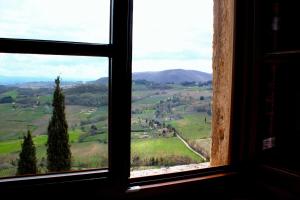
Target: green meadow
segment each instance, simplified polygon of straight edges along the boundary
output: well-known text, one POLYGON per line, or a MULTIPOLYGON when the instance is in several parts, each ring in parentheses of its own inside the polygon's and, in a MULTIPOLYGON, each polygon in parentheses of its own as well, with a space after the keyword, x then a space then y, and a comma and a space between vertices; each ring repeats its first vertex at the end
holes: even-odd
MULTIPOLYGON (((132 140, 131 145, 131 152, 132 160, 137 159, 140 161, 139 165, 145 166, 150 164, 151 160, 157 161, 159 166, 169 166, 171 165, 182 164, 188 161, 192 163, 199 163, 203 161, 200 157, 186 147, 181 141, 181 140, 176 137, 169 138, 162 138, 142 139, 138 139, 132 140)), ((137 163, 133 163, 134 166, 137 163)))
MULTIPOLYGON (((179 84, 155 85, 141 83, 133 85, 131 124, 132 128, 131 139, 131 165, 133 170, 199 163, 205 161, 187 147, 177 136, 181 136, 193 150, 203 155, 209 160, 210 145, 211 117, 210 112, 211 90, 206 87, 194 86, 184 86, 179 84)), ((29 129, 32 133, 36 151, 39 173, 47 173, 47 156, 46 149, 48 124, 52 113, 52 89, 44 89, 18 88, 14 87, 10 89, 6 88, 0 95, 0 99, 5 98, 13 102, 0 103, 0 177, 15 176, 19 155, 24 135, 29 129)), ((107 168, 108 164, 108 118, 107 89, 103 86, 89 85, 91 86, 77 86, 65 89, 66 97, 66 116, 68 124, 69 139, 72 155, 72 170, 79 170, 107 168)))

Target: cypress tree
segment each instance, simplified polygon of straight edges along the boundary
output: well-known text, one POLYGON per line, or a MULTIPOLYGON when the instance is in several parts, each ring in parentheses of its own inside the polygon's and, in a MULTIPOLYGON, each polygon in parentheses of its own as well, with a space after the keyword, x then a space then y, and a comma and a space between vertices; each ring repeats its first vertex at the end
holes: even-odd
POLYGON ((38 173, 37 172, 37 167, 36 162, 37 164, 36 157, 36 151, 32 138, 30 131, 28 129, 27 136, 24 136, 23 142, 22 145, 22 149, 19 155, 19 158, 17 171, 17 175, 34 174, 38 173))
POLYGON ((47 154, 47 167, 50 172, 66 171, 71 169, 71 154, 69 142, 68 127, 65 114, 65 100, 63 92, 60 86, 60 76, 55 81, 56 87, 55 85, 55 90, 53 96, 53 100, 52 104, 53 108, 52 116, 49 123, 48 128, 47 154))

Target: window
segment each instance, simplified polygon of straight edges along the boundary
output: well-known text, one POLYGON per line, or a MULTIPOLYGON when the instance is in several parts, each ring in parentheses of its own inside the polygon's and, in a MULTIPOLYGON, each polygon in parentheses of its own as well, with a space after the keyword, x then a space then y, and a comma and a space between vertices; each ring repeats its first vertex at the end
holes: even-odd
POLYGON ((211 134, 212 114, 211 110, 212 98, 212 48, 213 26, 213 0, 199 1, 195 0, 181 1, 163 0, 151 1, 134 1, 133 32, 133 69, 131 131, 131 163, 132 177, 199 169, 209 167, 211 144, 211 134))
MULTIPOLYGON (((73 168, 77 173, 67 173, 62 175, 62 170, 50 177, 69 176, 72 181, 75 176, 84 177, 88 173, 93 173, 92 177, 105 177, 117 184, 124 189, 128 187, 130 172, 130 165, 134 160, 134 145, 139 146, 138 142, 132 144, 133 149, 130 156, 131 138, 136 139, 134 134, 130 135, 135 128, 139 128, 135 123, 139 120, 147 125, 149 129, 159 125, 154 120, 150 128, 149 120, 137 115, 141 114, 146 116, 156 114, 160 118, 167 117, 171 119, 160 128, 161 134, 167 134, 166 139, 175 140, 178 145, 185 149, 186 154, 191 155, 192 162, 186 162, 184 157, 183 164, 199 163, 210 160, 213 167, 228 164, 231 108, 231 94, 233 47, 233 1, 230 1, 228 9, 224 9, 218 4, 214 7, 225 16, 228 22, 225 27, 222 21, 215 27, 214 40, 214 49, 216 53, 206 55, 209 60, 213 56, 212 64, 215 78, 211 80, 211 74, 212 70, 210 65, 206 74, 209 78, 202 82, 185 81, 179 83, 166 83, 167 87, 175 88, 176 92, 154 90, 143 91, 149 82, 155 89, 156 85, 146 80, 135 80, 131 65, 132 57, 132 26, 133 4, 131 0, 126 1, 112 0, 110 6, 110 41, 106 44, 101 44, 104 40, 84 35, 83 37, 63 36, 63 30, 59 37, 39 37, 35 35, 6 35, 0 36, 0 45, 1 59, 15 59, 14 66, 9 66, 10 61, 2 62, 1 66, 14 68, 21 78, 21 86, 24 82, 24 75, 31 80, 27 85, 31 90, 42 82, 53 80, 59 75, 61 79, 61 86, 65 95, 67 113, 66 117, 67 121, 78 120, 74 124, 70 122, 69 130, 75 132, 74 136, 69 133, 72 155, 82 154, 88 160, 91 149, 97 152, 96 165, 87 165, 88 161, 84 161, 73 168), (142 113, 140 113, 138 105, 131 102, 139 96, 138 92, 148 95, 149 92, 158 97, 147 99, 150 103, 159 100, 158 110, 153 109, 150 104, 149 109, 142 108, 142 113), (196 120, 200 119, 203 126, 205 137, 201 138, 191 136, 190 141, 184 142, 191 132, 184 132, 189 126, 179 126, 190 119, 195 121, 190 125, 197 127, 196 120), (203 139, 203 145, 208 147, 203 158, 196 156, 194 140, 203 139), (96 106, 91 106, 86 109, 78 109, 78 98, 86 96, 87 104, 94 104, 90 95, 101 95, 96 97, 96 106), (100 87, 100 92, 89 92, 89 88, 92 83, 96 87, 100 87), (77 116, 68 115, 68 105, 75 106, 71 109, 77 116), (176 113, 172 116, 168 115, 163 117, 165 109, 176 113), (72 146, 76 144, 83 148, 75 152, 72 146), (227 38, 224 42, 216 32, 224 34, 227 38), (74 88, 82 87, 80 94, 74 92, 74 88), (91 147, 84 144, 96 142, 96 146, 91 147), (173 106, 169 101, 180 104, 184 101, 183 105, 173 106), (227 104, 220 103, 225 95, 227 104), (183 119, 175 115, 182 111, 183 119), (217 113, 212 120, 210 113, 217 113), (177 130, 185 133, 181 135, 176 133, 177 130), (183 95, 176 94, 181 91, 185 91, 183 95), (21 71, 26 65, 28 70, 21 71), (211 90, 214 86, 213 96, 211 90), (108 105, 102 103, 106 100, 108 105), (192 109, 188 104, 194 105, 192 109), (210 131, 212 140, 210 144, 210 131), (22 62, 27 62, 23 67, 22 62), (48 70, 43 70, 45 65, 48 70), (211 145, 211 157, 209 151, 211 145), (136 90, 139 86, 141 91, 136 90), (131 97, 133 88, 133 97, 131 97)), ((14 109, 15 102, 18 98, 19 91, 9 90, 1 93, 1 100, 14 109)), ((33 142, 41 142, 34 131, 40 127, 25 124, 23 129, 32 131, 33 142)), ((179 58, 191 57, 200 58, 187 48, 175 53, 180 54, 179 58)), ((19 79, 12 80, 0 76, 0 83, 4 82, 7 85, 20 86, 19 79)), ((134 55, 133 72, 140 67, 136 63, 142 55, 134 55)), ((156 48, 168 47, 173 41, 171 37, 167 44, 162 44, 156 48)), ((151 54, 149 58, 163 59, 165 55, 157 55, 151 54)), ((180 43, 179 48, 186 42, 187 46, 195 42, 187 40, 180 43)), ((43 99, 34 89, 33 97, 43 99)), ((188 23, 188 19, 183 19, 182 24, 188 23)), ((44 178, 49 176, 39 176, 35 180, 44 178)), ((189 33, 184 33, 186 38, 190 38, 189 33)), ((176 24, 172 24, 171 28, 176 29, 176 24)), ((36 148, 45 143, 37 143, 36 148)), ((190 4, 187 9, 192 9, 196 12, 190 4)), ((183 67, 184 71, 192 66, 191 62, 187 69, 183 67)), ((134 30, 133 36, 139 37, 134 30)), ((79 103, 83 104, 83 99, 79 99, 79 103)), ((105 27, 101 33, 105 35, 105 27)), ((158 161, 150 158, 150 162, 158 161)), ((171 165, 177 165, 176 157, 175 162, 171 165)), ((79 12, 79 16, 85 12, 79 12)), ((34 101, 32 108, 36 106, 34 101)), ((149 137, 148 132, 144 136, 149 137)), ((210 43, 212 41, 202 41, 210 43)), ((20 138, 10 138, 18 140, 20 138)))
MULTIPOLYGON (((112 127, 125 116, 127 107, 118 108, 110 106, 117 102, 121 94, 111 91, 121 91, 131 86, 126 82, 130 76, 127 71, 130 57, 124 55, 130 54, 129 32, 130 4, 126 2, 113 1, 111 5, 109 0, 76 2, 67 1, 47 1, 43 2, 29 1, 24 2, 12 1, 2 5, 0 11, 4 17, 0 19, 1 33, 0 31, 1 73, 0 79, 1 87, 1 135, 0 154, 1 178, 20 175, 29 177, 34 174, 55 173, 93 170, 92 173, 107 177, 113 171, 115 175, 120 171, 118 161, 113 155, 119 151, 112 142, 123 137, 118 135, 118 130, 112 127), (58 135, 53 137, 68 138, 66 143, 59 143, 62 139, 54 140, 54 146, 69 146, 69 150, 56 149, 60 151, 70 151, 65 160, 58 162, 58 165, 69 162, 71 166, 51 169, 49 168, 50 158, 49 160, 50 132, 56 128, 49 128, 51 123, 54 127, 59 126, 64 120, 56 115, 60 120, 53 122, 55 110, 55 98, 63 98, 56 93, 57 88, 61 89, 64 96, 64 103, 60 102, 61 108, 65 107, 65 117, 66 125, 62 125, 67 136, 58 135), (32 156, 35 161, 35 171, 17 173, 22 154, 21 148, 25 147, 29 140, 29 149, 36 155, 24 156, 26 160, 32 156), (123 85, 112 84, 113 79, 123 81, 123 85), (35 14, 41 14, 40 18, 35 18, 35 14), (43 12, 48 5, 47 13, 43 12), (118 112, 125 113, 119 116, 118 112), (127 6, 128 10, 123 11, 127 6)), ((54 157, 59 157, 56 152, 54 157)))
POLYGON ((109 44, 109 21, 110 15, 109 11, 110 5, 110 0, 83 0, 75 1, 69 0, 59 1, 61 0, 43 1, 27 1, 13 0, 9 1, 5 0, 0 2, 1 11, 0 28, 1 30, 0 37, 5 38, 41 39, 46 40, 70 41, 109 44))
MULTIPOLYGON (((60 75, 61 83, 61 87, 64 95, 65 113, 71 153, 71 166, 70 170, 82 170, 102 168, 108 168, 108 85, 107 78, 98 78, 108 76, 108 58, 47 55, 19 54, 2 54, 0 58, 1 62, 1 78, 0 105, 1 115, 0 119, 1 127, 0 157, 1 163, 0 176, 3 177, 26 174, 25 167, 21 167, 22 158, 31 156, 28 154, 21 156, 21 151, 25 151, 21 144, 26 142, 22 137, 27 136, 27 132, 31 132, 36 161, 32 161, 32 165, 35 165, 37 174, 41 174, 48 171, 48 149, 47 142, 49 142, 48 137, 51 132, 49 129, 54 109, 53 104, 56 100, 54 99, 55 79, 60 75)), ((31 161, 25 161, 29 164, 31 161)))

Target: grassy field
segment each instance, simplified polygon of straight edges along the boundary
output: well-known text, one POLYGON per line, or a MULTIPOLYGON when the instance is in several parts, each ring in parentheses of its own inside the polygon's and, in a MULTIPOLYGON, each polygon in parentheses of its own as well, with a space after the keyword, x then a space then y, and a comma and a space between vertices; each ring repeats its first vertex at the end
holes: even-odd
POLYGON ((141 89, 133 92, 133 99, 138 99, 131 104, 134 111, 131 120, 132 124, 131 143, 131 162, 133 170, 156 168, 162 166, 169 166, 183 164, 199 163, 204 161, 200 157, 191 151, 176 137, 172 137, 173 133, 164 133, 167 125, 171 125, 187 142, 195 151, 202 154, 209 159, 211 142, 210 140, 211 124, 211 116, 203 108, 210 108, 210 103, 211 91, 198 87, 186 87, 179 85, 172 85, 172 88, 151 93, 151 89, 145 92, 141 89), (155 126, 151 127, 148 120, 153 120, 165 125, 162 127, 155 126), (155 116, 159 109, 160 116, 155 116), (171 100, 176 97, 176 101, 171 100))
POLYGON ((88 142, 76 143, 71 146, 72 156, 73 156, 72 167, 73 169, 77 169, 81 170, 93 168, 107 168, 108 166, 108 145, 106 144, 101 143, 93 141, 92 142, 88 142))
MULTIPOLYGON (((79 136, 79 132, 74 132, 70 134, 71 145, 72 161, 72 170, 81 170, 101 168, 107 168, 108 164, 108 145, 95 141, 78 143, 79 136)), ((0 176, 14 176, 16 172, 17 162, 18 157, 21 147, 22 140, 15 140, 7 142, 0 142, 0 176)), ((46 167, 46 146, 47 136, 41 135, 33 138, 36 148, 37 163, 38 165, 39 173, 43 173, 47 172, 46 167)))
POLYGON ((180 133, 181 136, 186 140, 193 140, 206 138, 210 137, 211 125, 211 121, 210 117, 202 114, 196 113, 198 114, 191 114, 185 115, 184 114, 183 119, 170 121, 172 122, 169 123, 174 126, 180 133), (205 121, 205 117, 206 119, 206 124, 205 121))
POLYGON ((4 168, 0 169, 0 177, 7 177, 14 176, 16 174, 17 170, 17 168, 15 167, 11 167, 7 168, 4 168))
POLYGON ((179 132, 180 136, 196 151, 201 154, 208 159, 210 159, 211 145, 211 117, 206 115, 200 114, 196 113, 198 114, 192 114, 184 115, 183 119, 177 120, 175 120, 171 122, 172 126, 176 128, 179 132), (206 121, 205 123, 205 119, 206 117, 206 121))
MULTIPOLYGON (((33 140, 36 148, 36 152, 39 170, 39 173, 46 173, 46 147, 47 137, 46 133, 49 120, 51 115, 44 112, 41 107, 33 108, 18 108, 18 110, 14 110, 11 104, 0 104, 0 130, 0 176, 15 176, 17 161, 21 148, 22 138, 28 128, 33 131, 33 140)), ((101 107, 97 109, 92 107, 71 105, 66 107, 66 115, 69 126, 69 140, 71 145, 72 159, 72 170, 81 170, 97 168, 105 168, 108 166, 107 117, 107 107, 101 107), (95 122, 94 124, 99 127, 100 134, 90 135, 89 130, 92 122, 88 121, 91 120, 95 122), (81 122, 87 120, 87 125, 80 126, 81 122), (103 115, 103 120, 98 117, 103 115)))
POLYGON ((135 104, 147 104, 152 105, 157 103, 168 98, 167 96, 153 95, 154 96, 150 96, 146 98, 144 98, 135 102, 135 104))
MULTIPOLYGON (((0 141, 12 139, 20 139, 25 132, 29 129, 33 132, 33 135, 37 135, 46 134, 47 129, 50 117, 51 117, 50 113, 46 111, 46 107, 42 106, 34 108, 21 108, 13 109, 12 104, 0 104, 0 137, 0 141)), ((95 118, 95 116, 103 116, 107 118, 107 107, 101 108, 96 109, 92 107, 71 105, 66 107, 66 115, 69 127, 74 127, 79 125, 80 121, 95 118)), ((101 123, 100 121, 96 123, 101 123)))
MULTIPOLYGON (((134 85, 133 94, 132 112, 131 155, 132 169, 156 168, 164 166, 171 166, 183 164, 200 163, 204 160, 185 146, 186 145, 165 127, 171 124, 195 151, 209 155, 211 143, 210 139, 211 121, 211 116, 200 108, 210 106, 211 91, 197 86, 187 87, 178 84, 174 84, 167 87, 152 89, 144 85, 134 85), (204 97, 204 100, 200 101, 200 97, 204 97), (148 124, 152 120, 152 125, 148 124), (153 122, 161 124, 159 126, 153 122), (157 114, 159 110, 160 115, 157 114)), ((26 103, 13 103, 0 104, 0 177, 7 176, 14 176, 16 172, 17 162, 21 148, 22 138, 29 128, 33 134, 33 140, 35 144, 38 163, 39 173, 46 173, 46 156, 47 129, 52 111, 51 101, 53 95, 44 91, 42 95, 37 94, 24 96, 17 88, 0 94, 0 97, 10 96, 17 102, 23 101, 26 103), (36 99, 40 103, 35 103, 36 99)), ((100 168, 106 168, 108 165, 108 105, 93 106, 81 104, 79 105, 66 105, 66 114, 72 154, 72 170, 80 170, 100 168), (97 129, 92 130, 93 126, 97 129)), ((24 93, 31 91, 21 90, 24 93)), ((85 93, 90 95, 93 93, 85 93)))
POLYGON ((22 137, 22 135, 28 128, 34 131, 37 127, 33 122, 38 119, 39 119, 45 115, 43 109, 44 108, 20 108, 14 109, 11 104, 0 104, 0 128, 1 126, 0 133, 0 141, 11 139, 17 139, 22 137))
MULTIPOLYGON (((3 154, 7 154, 11 153, 18 152, 21 150, 21 145, 23 141, 22 139, 17 139, 19 140, 9 140, 0 142, 0 155, 3 154)), ((41 135, 33 137, 33 141, 36 147, 47 145, 46 144, 48 136, 46 135, 41 135)), ((69 139, 70 143, 74 143, 78 142, 80 134, 80 130, 76 130, 78 131, 71 131, 69 134, 69 139)))
POLYGON ((186 147, 177 137, 172 137, 170 138, 161 138, 134 140, 131 141, 131 148, 132 164, 135 165, 144 166, 156 164, 163 166, 168 166, 176 164, 186 164, 186 162, 193 163, 199 163, 204 161, 200 157, 188 149, 186 147))
POLYGON ((1 94, 0 93, 0 97, 5 97, 9 96, 13 98, 15 100, 18 95, 18 92, 15 90, 10 90, 12 91, 5 92, 1 94))

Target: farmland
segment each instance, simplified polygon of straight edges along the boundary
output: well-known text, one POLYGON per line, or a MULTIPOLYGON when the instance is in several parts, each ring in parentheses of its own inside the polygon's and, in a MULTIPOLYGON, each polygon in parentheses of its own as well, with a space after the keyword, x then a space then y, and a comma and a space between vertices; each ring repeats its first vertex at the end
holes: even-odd
MULTIPOLYGON (((172 83, 155 83, 147 81, 134 81, 132 91, 132 105, 131 160, 132 170, 163 167, 184 164, 200 163, 209 160, 210 150, 211 111, 211 84, 201 85, 192 83, 188 84, 172 83), (205 157, 204 159, 193 152, 180 140, 178 136, 184 139, 191 148, 205 157)), ((47 172, 46 157, 47 129, 52 110, 52 87, 43 88, 41 82, 38 87, 0 86, 0 177, 14 176, 16 172, 19 154, 21 149, 22 139, 27 130, 31 130, 36 150, 39 174, 47 172)), ((66 100, 66 114, 68 125, 69 140, 72 154, 72 170, 82 170, 108 167, 108 89, 106 84, 87 83, 89 84, 75 84, 71 87, 63 88, 66 100)))
MULTIPOLYGON (((39 173, 47 172, 46 163, 47 157, 46 153, 47 133, 47 129, 52 111, 52 98, 53 88, 48 87, 44 88, 40 87, 36 88, 8 86, 1 86, 0 97, 0 177, 7 176, 14 176, 17 168, 18 158, 21 148, 23 137, 28 129, 32 132, 34 144, 36 148, 37 162, 39 173)), ((107 108, 107 86, 96 86, 91 84, 89 85, 78 85, 64 89, 66 101, 66 114, 68 125, 69 141, 71 146, 72 158, 72 170, 81 170, 99 168, 106 168, 108 164, 108 146, 107 142, 108 134, 107 121, 108 117, 107 108)), ((39 85, 44 85, 40 82, 39 85)))
POLYGON ((200 86, 192 84, 188 86, 180 84, 164 84, 162 85, 136 81, 133 85, 132 123, 131 144, 131 160, 132 170, 145 169, 166 166, 185 164, 199 163, 210 160, 210 151, 211 141, 210 137, 211 131, 211 86, 200 86), (191 148, 205 157, 205 160, 187 148, 178 136, 184 139, 191 148))

